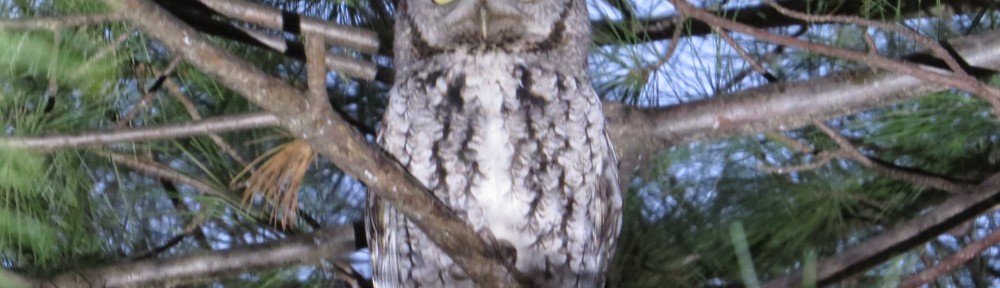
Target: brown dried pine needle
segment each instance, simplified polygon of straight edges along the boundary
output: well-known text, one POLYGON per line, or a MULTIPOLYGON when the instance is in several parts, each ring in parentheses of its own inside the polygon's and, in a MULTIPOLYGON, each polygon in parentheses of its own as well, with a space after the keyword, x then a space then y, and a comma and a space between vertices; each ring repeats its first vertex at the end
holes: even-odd
POLYGON ((305 173, 316 157, 315 151, 304 141, 297 139, 277 147, 267 152, 256 159, 235 177, 231 186, 246 173, 251 172, 247 182, 247 186, 244 191, 241 205, 247 210, 252 204, 255 196, 260 195, 266 204, 270 204, 273 209, 271 215, 271 220, 278 220, 283 230, 296 219, 298 191, 305 173))

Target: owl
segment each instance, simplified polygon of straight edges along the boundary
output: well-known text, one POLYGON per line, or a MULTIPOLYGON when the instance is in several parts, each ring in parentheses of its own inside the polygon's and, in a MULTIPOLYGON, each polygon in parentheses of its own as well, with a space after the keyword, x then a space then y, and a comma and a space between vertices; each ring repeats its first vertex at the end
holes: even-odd
MULTIPOLYGON (((601 287, 620 231, 622 198, 618 183, 616 160, 605 130, 601 104, 587 77, 587 57, 591 40, 586 0, 401 0, 396 7, 394 50, 396 77, 378 137, 379 143, 440 199, 490 243, 498 243, 506 258, 537 287, 601 287)), ((471 287, 477 284, 419 229, 392 206, 371 195, 368 200, 368 229, 375 287, 471 287)))

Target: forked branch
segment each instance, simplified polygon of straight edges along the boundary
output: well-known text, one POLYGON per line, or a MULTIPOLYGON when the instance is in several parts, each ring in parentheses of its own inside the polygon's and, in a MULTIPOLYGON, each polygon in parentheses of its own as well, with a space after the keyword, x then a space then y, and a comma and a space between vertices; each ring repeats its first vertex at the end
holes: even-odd
POLYGON ((119 10, 129 10, 129 21, 136 25, 197 68, 276 116, 280 124, 299 138, 309 141, 316 151, 328 158, 346 173, 366 184, 371 193, 376 193, 414 222, 478 284, 506 287, 519 286, 520 281, 515 268, 490 255, 499 255, 479 237, 468 224, 461 220, 443 203, 437 199, 389 155, 369 142, 357 131, 332 110, 328 103, 320 109, 321 113, 303 113, 316 111, 315 103, 302 96, 303 92, 268 74, 228 51, 216 46, 189 26, 185 25, 149 0, 105 0, 107 4, 119 10))

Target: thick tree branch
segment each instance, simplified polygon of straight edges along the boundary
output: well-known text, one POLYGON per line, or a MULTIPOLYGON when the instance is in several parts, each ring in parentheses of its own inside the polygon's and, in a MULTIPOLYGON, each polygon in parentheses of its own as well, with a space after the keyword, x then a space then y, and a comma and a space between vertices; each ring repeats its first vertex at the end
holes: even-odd
MULTIPOLYGON (((297 33, 301 30, 316 30, 339 35, 327 35, 337 42, 364 52, 377 40, 375 36, 341 29, 323 29, 332 24, 325 24, 320 20, 280 11, 266 6, 256 5, 249 6, 245 3, 235 0, 197 0, 173 1, 155 0, 176 15, 201 31, 253 45, 265 47, 298 59, 304 59, 301 43, 284 39, 211 18, 219 13, 211 10, 209 6, 226 15, 266 27, 297 33)), ((650 20, 635 20, 625 19, 619 22, 600 21, 593 24, 595 35, 617 35, 613 37, 594 37, 599 44, 604 44, 601 39, 613 39, 617 44, 624 34, 629 34, 637 41, 659 40, 668 39, 676 32, 684 31, 689 35, 704 35, 712 32, 712 28, 704 22, 685 23, 678 15, 650 20)), ((942 7, 939 2, 908 0, 898 4, 891 13, 881 13, 874 15, 877 20, 880 16, 909 18, 924 16, 928 10, 938 14, 946 8, 958 13, 971 13, 978 10, 998 8, 996 4, 985 1, 965 0, 953 1, 942 7)), ((788 16, 766 5, 723 10, 717 14, 752 27, 769 28, 811 23, 805 20, 788 16)), ((392 70, 376 68, 373 64, 340 55, 328 54, 327 64, 331 69, 353 77, 368 80, 375 79, 384 83, 392 83, 392 70)), ((790 11, 840 15, 859 15, 872 9, 860 0, 841 0, 818 7, 807 7, 812 2, 796 1, 785 1, 779 2, 790 11)), ((392 47, 381 47, 379 51, 386 54, 392 47)), ((617 3, 627 3, 619 0, 608 0, 617 3)))
MULTIPOLYGON (((883 106, 896 101, 911 99, 947 89, 946 87, 918 79, 904 73, 865 70, 837 74, 800 82, 772 84, 706 100, 659 108, 639 108, 613 103, 604 104, 610 134, 617 150, 621 152, 625 168, 632 169, 654 153, 672 145, 706 139, 790 129, 806 126, 813 122, 849 115, 883 106)), ((1000 44, 1000 30, 976 35, 963 37, 948 41, 967 62, 981 68, 1000 70, 1000 44)))
POLYGON ((516 269, 501 261, 497 252, 480 239, 470 226, 455 215, 448 207, 438 200, 389 155, 372 144, 330 109, 321 114, 303 112, 313 110, 303 92, 253 66, 230 52, 214 45, 192 28, 185 25, 149 0, 105 0, 107 4, 120 10, 128 10, 131 22, 152 36, 200 70, 277 116, 280 123, 298 137, 308 141, 321 154, 328 158, 346 173, 367 184, 370 193, 375 193, 391 204, 424 230, 434 243, 447 252, 466 273, 479 284, 490 286, 517 287, 516 269))
POLYGON ((327 228, 308 234, 292 237, 284 240, 220 251, 201 252, 191 255, 176 258, 147 260, 119 264, 91 270, 68 272, 48 280, 38 281, 35 287, 43 288, 108 287, 131 287, 172 286, 195 283, 225 275, 304 264, 317 263, 323 260, 346 256, 354 249, 353 228, 349 225, 327 228))
MULTIPOLYGON (((640 152, 658 150, 670 145, 702 139, 799 127, 815 121, 851 114, 885 105, 889 102, 914 98, 946 87, 918 80, 902 73, 861 71, 847 73, 805 82, 771 85, 709 100, 665 108, 643 109, 608 103, 605 110, 609 118, 609 127, 618 148, 626 157, 648 155, 640 152)), ((851 250, 859 260, 851 262, 836 257, 824 262, 827 277, 823 281, 831 281, 874 263, 923 242, 925 238, 937 235, 931 230, 948 228, 959 220, 977 216, 983 203, 998 200, 997 191, 956 196, 930 213, 851 250)), ((296 90, 273 84, 281 82, 266 81, 241 87, 239 80, 229 80, 232 89, 247 95, 280 117, 270 119, 271 126, 280 118, 283 124, 299 135, 311 136, 314 145, 337 138, 321 134, 332 130, 310 127, 330 118, 299 119, 290 114, 303 107, 305 100, 292 97, 296 90), (266 100, 266 95, 281 96, 278 100, 266 100), (272 101, 284 101, 288 103, 276 104, 272 101), (259 88, 259 92, 245 92, 259 88)), ((994 48, 1000 46, 1000 31, 956 40, 951 43, 970 64, 991 69, 1000 69, 1000 52, 994 48)), ((196 35, 190 38, 177 37, 168 41, 174 50, 190 54, 188 60, 212 60, 205 63, 216 63, 220 60, 200 55, 206 44, 195 33, 178 35, 196 35), (199 46, 191 49, 179 49, 186 45, 199 46)), ((37 144, 30 147, 58 147, 62 145, 87 145, 158 138, 167 138, 206 133, 189 131, 172 136, 160 133, 122 136, 104 142, 89 140, 57 141, 61 144, 37 144)), ((393 181, 393 170, 366 171, 356 167, 354 176, 363 181, 393 181)), ((134 21, 162 40, 167 38, 154 31, 161 20, 140 19, 134 21), (146 20, 156 24, 142 24, 146 20)), ((244 68, 253 66, 229 63, 213 71, 242 75, 244 68)), ((366 155, 371 148, 348 147, 344 152, 366 155)), ((375 152, 374 160, 358 162, 364 164, 387 163, 384 156, 375 152)), ((0 139, 2 144, 19 143, 18 139, 0 139)), ((129 0, 130 3, 141 3, 137 0, 129 0)), ((220 132, 233 127, 213 131, 220 132)))

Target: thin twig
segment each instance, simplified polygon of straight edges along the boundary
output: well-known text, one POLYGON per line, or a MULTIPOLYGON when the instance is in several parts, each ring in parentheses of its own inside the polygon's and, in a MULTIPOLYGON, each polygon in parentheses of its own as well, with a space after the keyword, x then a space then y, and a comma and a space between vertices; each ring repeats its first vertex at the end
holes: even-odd
POLYGON ((119 13, 108 13, 106 14, 96 14, 70 15, 43 17, 37 17, 17 19, 4 19, 0 20, 0 30, 54 30, 67 27, 84 26, 94 25, 104 23, 120 21, 126 18, 119 13))
POLYGON ((916 173, 893 168, 877 162, 862 153, 847 139, 822 122, 817 122, 813 124, 825 134, 835 141, 840 147, 839 154, 843 157, 854 161, 861 165, 887 177, 921 186, 934 188, 953 193, 966 193, 972 190, 975 186, 955 182, 941 177, 916 173))
POLYGON ((125 31, 109 44, 104 46, 90 57, 87 61, 73 71, 70 77, 72 79, 80 79, 89 75, 82 74, 86 71, 90 71, 90 67, 99 62, 110 54, 118 49, 135 31, 135 29, 130 29, 125 31))
POLYGON ((42 136, 18 137, 0 137, 0 145, 15 148, 22 148, 42 150, 49 150, 104 145, 116 143, 146 141, 195 136, 208 134, 258 128, 272 127, 278 125, 278 118, 272 115, 260 112, 216 117, 205 120, 186 122, 177 124, 97 132, 88 132, 76 134, 58 134, 42 136))
POLYGON ((946 275, 957 269, 974 258, 987 249, 993 247, 1000 242, 1000 229, 997 229, 981 239, 977 240, 948 258, 941 261, 935 266, 926 269, 917 274, 906 277, 902 282, 899 287, 909 288, 910 287, 920 287, 946 275))
MULTIPOLYGON (((184 231, 192 233, 200 248, 207 250, 211 250, 212 246, 202 228, 204 223, 208 221, 209 217, 205 210, 198 213, 190 207, 188 203, 181 198, 177 187, 174 182, 161 178, 159 181, 165 192, 172 193, 179 196, 173 197, 169 197, 175 209, 180 214, 188 214, 195 212, 193 217, 184 228, 184 231)), ((198 205, 199 208, 203 206, 198 205)))
POLYGON ((833 152, 825 151, 818 154, 818 159, 817 159, 805 164, 789 166, 770 166, 762 164, 758 165, 758 169, 769 173, 784 174, 813 170, 817 169, 825 165, 835 158, 838 154, 833 152))
POLYGON ((233 193, 228 193, 223 187, 203 182, 150 159, 143 160, 131 155, 126 155, 96 150, 91 150, 91 152, 103 157, 109 158, 116 163, 126 166, 134 170, 160 178, 167 179, 171 181, 191 186, 201 193, 218 197, 228 202, 234 207, 238 207, 238 202, 230 196, 233 193))
POLYGON ((153 101, 157 93, 152 93, 143 87, 143 82, 147 80, 146 77, 149 73, 150 67, 142 63, 139 63, 134 66, 137 81, 135 82, 137 92, 142 96, 137 104, 130 105, 131 107, 124 117, 120 118, 116 123, 116 127, 126 127, 128 123, 132 121, 148 108, 153 101))
POLYGON ((646 65, 643 69, 646 74, 650 72, 658 69, 667 63, 673 56, 680 45, 679 41, 680 41, 682 34, 684 26, 682 24, 685 18, 677 18, 676 21, 675 26, 670 43, 666 52, 661 56, 657 62, 650 65, 646 65))
MULTIPOLYGON (((181 104, 192 118, 194 121, 202 120, 202 116, 195 106, 185 94, 181 90, 179 85, 172 79, 168 77, 164 80, 164 84, 170 94, 181 104)), ((210 133, 206 135, 223 151, 241 165, 246 166, 247 161, 229 143, 216 133, 210 133)), ((154 71, 162 75, 163 73, 156 71, 154 67, 154 71)), ((178 59, 182 59, 179 56, 178 59)))
POLYGON ((49 79, 47 94, 50 97, 56 97, 57 92, 59 87, 58 82, 58 77, 55 77, 56 70, 58 66, 59 56, 61 48, 62 34, 60 29, 55 29, 53 33, 53 46, 56 51, 51 56, 48 74, 47 76, 49 79))
MULTIPOLYGON (((887 260, 891 257, 904 253, 978 216, 995 206, 997 197, 1000 197, 1000 174, 994 174, 981 182, 969 193, 954 195, 936 207, 861 243, 845 249, 817 263, 815 273, 818 286, 827 286, 864 271, 887 260)), ((802 271, 796 271, 769 281, 761 286, 770 288, 787 287, 796 287, 802 284, 802 271)))
POLYGON ((312 233, 265 243, 256 244, 216 251, 205 251, 168 259, 150 259, 79 271, 67 272, 44 281, 35 281, 38 288, 95 287, 141 287, 184 286, 207 281, 217 280, 220 275, 233 275, 299 264, 304 265, 316 265, 328 260, 343 257, 353 251, 353 228, 350 224, 322 229, 312 233))
MULTIPOLYGON (((676 15, 657 17, 640 17, 627 21, 623 19, 603 19, 591 22, 595 35, 617 35, 645 42, 650 42, 666 40, 671 38, 670 34, 676 24, 675 19, 684 16, 676 15)), ((927 11, 949 10, 959 15, 967 15, 972 18, 981 11, 994 11, 995 1, 973 0, 932 1, 920 0, 901 0, 892 2, 897 9, 887 16, 892 17, 898 16, 904 19, 920 19, 928 17, 946 19, 927 11)), ((730 5, 734 7, 713 12, 717 15, 724 15, 734 21, 763 29, 769 29, 809 24, 804 21, 786 16, 763 4, 755 5, 730 5)), ((816 5, 815 1, 783 0, 779 2, 796 11, 804 12, 809 11, 817 14, 858 15, 871 6, 861 5, 859 1, 838 1, 833 3, 853 4, 855 5, 816 5)), ((710 26, 701 22, 694 21, 685 24, 685 36, 703 36, 712 32, 710 26)), ((602 46, 622 44, 614 37, 595 37, 596 45, 602 46)))
POLYGON ((772 131, 764 132, 767 137, 777 140, 783 143, 795 151, 799 153, 811 154, 816 150, 813 147, 802 143, 797 140, 787 136, 784 133, 772 131))
MULTIPOLYGON (((716 91, 720 91, 724 92, 729 91, 742 80, 751 75, 751 72, 757 68, 752 67, 740 69, 741 71, 735 74, 732 78, 727 80, 723 85, 718 85, 721 87, 716 91)), ((785 52, 785 45, 777 45, 767 53, 760 57, 761 58, 760 62, 770 62, 785 52)), ((794 33, 789 36, 795 38, 805 34, 808 30, 808 26, 804 26, 794 33)), ((770 74, 763 74, 766 79, 770 74)))
POLYGON ((747 63, 758 73, 762 75, 768 75, 769 73, 765 68, 744 49, 732 37, 728 32, 718 28, 715 28, 712 30, 716 31, 716 35, 717 35, 727 43, 731 48, 735 50, 740 57, 747 63))

